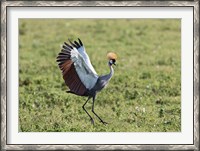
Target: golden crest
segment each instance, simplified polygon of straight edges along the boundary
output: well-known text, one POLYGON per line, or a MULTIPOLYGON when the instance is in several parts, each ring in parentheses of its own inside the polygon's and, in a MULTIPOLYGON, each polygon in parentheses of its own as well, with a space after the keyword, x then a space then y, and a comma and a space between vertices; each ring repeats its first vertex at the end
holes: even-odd
POLYGON ((109 60, 114 59, 116 60, 117 59, 117 55, 115 53, 111 52, 110 51, 107 55, 107 57, 109 60))

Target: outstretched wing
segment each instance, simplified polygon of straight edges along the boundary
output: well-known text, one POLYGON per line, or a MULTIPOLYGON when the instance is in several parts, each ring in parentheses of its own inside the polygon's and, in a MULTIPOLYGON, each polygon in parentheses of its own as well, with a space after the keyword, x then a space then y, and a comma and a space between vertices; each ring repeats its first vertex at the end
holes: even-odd
POLYGON ((96 83, 98 78, 98 75, 94 73, 85 60, 74 45, 70 45, 65 42, 61 51, 58 55, 57 60, 59 67, 61 70, 63 75, 63 79, 64 79, 67 86, 69 87, 70 91, 78 95, 84 95, 84 93, 88 90, 92 89, 96 83))
POLYGON ((74 41, 74 43, 72 43, 69 39, 70 44, 78 50, 78 51, 82 56, 84 60, 88 66, 92 71, 93 73, 97 75, 97 74, 93 66, 92 65, 89 57, 85 50, 85 48, 81 40, 78 38, 78 41, 80 42, 74 41))

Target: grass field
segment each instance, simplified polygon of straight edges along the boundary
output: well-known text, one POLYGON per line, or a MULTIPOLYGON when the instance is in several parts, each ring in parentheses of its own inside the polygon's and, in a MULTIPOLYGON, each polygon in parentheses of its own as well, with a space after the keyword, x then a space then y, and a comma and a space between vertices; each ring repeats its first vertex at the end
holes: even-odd
MULTIPOLYGON (((19 24, 19 115, 20 131, 25 132, 126 132, 173 132, 181 131, 181 47, 181 21, 177 19, 134 19, 92 20, 80 19, 76 20, 60 19, 20 19, 19 24), (106 126, 99 122, 97 118, 93 116, 95 121, 94 127, 82 107, 87 98, 65 93, 68 89, 65 85, 60 71, 57 65, 56 60, 57 54, 60 52, 62 44, 69 38, 75 40, 79 37, 85 45, 88 54, 94 67, 99 75, 108 73, 109 69, 107 65, 107 61, 106 54, 111 51, 117 53, 118 57, 115 73, 108 86, 96 96, 95 109, 102 119, 109 123, 106 126)), ((93 115, 91 109, 92 101, 89 101, 86 107, 90 114, 93 115)))

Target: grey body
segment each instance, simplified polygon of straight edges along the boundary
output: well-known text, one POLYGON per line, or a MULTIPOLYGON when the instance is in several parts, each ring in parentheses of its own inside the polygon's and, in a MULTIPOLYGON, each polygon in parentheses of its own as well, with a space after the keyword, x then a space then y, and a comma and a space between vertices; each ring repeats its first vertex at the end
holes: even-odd
POLYGON ((110 73, 105 75, 99 76, 99 77, 95 85, 92 89, 88 91, 88 96, 91 97, 95 97, 97 92, 101 91, 108 83, 109 81, 112 77, 114 73, 114 72, 113 68, 111 64, 108 64, 108 65, 110 69, 110 73))

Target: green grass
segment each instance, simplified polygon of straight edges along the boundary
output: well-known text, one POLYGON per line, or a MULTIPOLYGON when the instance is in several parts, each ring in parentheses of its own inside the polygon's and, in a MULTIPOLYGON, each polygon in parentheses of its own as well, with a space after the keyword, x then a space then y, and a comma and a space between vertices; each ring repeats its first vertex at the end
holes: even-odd
POLYGON ((181 31, 181 21, 178 19, 109 19, 96 20, 78 19, 73 20, 63 19, 19 19, 19 117, 20 131, 25 132, 173 132, 181 131, 181 31), (111 51, 117 53, 118 57, 115 73, 108 86, 99 93, 98 93, 95 104, 95 109, 99 116, 110 124, 105 126, 92 114, 91 109, 92 101, 89 101, 86 107, 89 112, 94 118, 95 122, 94 127, 90 122, 89 118, 82 108, 82 106, 87 98, 65 93, 68 89, 65 85, 60 71, 57 65, 56 60, 57 54, 60 52, 61 46, 68 38, 75 39, 80 38, 85 45, 88 54, 94 67, 99 75, 108 73, 109 69, 107 65, 107 61, 106 54, 111 51))

